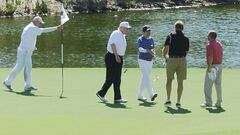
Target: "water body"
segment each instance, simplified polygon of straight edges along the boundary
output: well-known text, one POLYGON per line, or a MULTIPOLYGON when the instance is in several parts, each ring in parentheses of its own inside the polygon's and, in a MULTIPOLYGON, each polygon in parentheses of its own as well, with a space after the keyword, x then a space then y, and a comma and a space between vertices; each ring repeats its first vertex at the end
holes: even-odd
MULTIPOLYGON (((205 67, 205 49, 207 41, 207 34, 209 30, 216 30, 218 33, 218 39, 224 44, 224 66, 230 68, 240 68, 240 26, 240 5, 226 5, 220 6, 195 8, 175 9, 169 9, 149 11, 133 11, 115 12, 96 14, 92 14, 70 15, 71 21, 66 24, 64 28, 64 57, 65 67, 104 67, 104 55, 106 51, 106 46, 108 38, 112 31, 116 29, 120 21, 124 20, 129 21, 133 28, 129 32, 127 39, 128 46, 125 58, 125 67, 137 67, 137 59, 136 40, 139 35, 141 35, 141 29, 143 25, 148 24, 152 26, 152 37, 155 39, 157 47, 157 56, 154 65, 156 67, 163 67, 163 61, 161 52, 166 36, 175 29, 173 25, 179 18, 185 22, 185 28, 184 32, 186 36, 190 38, 191 47, 187 58, 189 67, 205 67)), ((22 18, 0 19, 0 67, 10 67, 14 66, 16 58, 16 50, 20 42, 20 36, 23 28, 28 24, 32 17, 20 17, 22 18)), ((60 31, 51 33, 44 34, 38 38, 37 46, 38 50, 33 54, 33 67, 61 67, 60 60, 60 31)), ((45 26, 51 26, 59 24, 59 17, 55 16, 43 17, 46 23, 45 26)))

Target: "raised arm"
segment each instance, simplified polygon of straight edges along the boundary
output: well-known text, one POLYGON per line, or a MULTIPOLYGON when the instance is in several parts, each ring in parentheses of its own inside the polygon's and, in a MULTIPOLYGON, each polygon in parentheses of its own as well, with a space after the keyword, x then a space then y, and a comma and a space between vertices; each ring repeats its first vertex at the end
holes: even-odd
POLYGON ((42 33, 46 33, 55 31, 59 28, 62 28, 62 25, 57 25, 59 26, 45 28, 40 28, 40 29, 42 33))

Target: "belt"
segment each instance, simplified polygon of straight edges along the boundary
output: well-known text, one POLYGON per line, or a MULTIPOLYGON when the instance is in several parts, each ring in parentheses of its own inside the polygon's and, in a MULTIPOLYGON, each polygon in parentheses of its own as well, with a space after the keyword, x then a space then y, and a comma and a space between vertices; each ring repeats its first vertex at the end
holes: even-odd
POLYGON ((169 56, 169 58, 185 58, 185 56, 169 56))
MULTIPOLYGON (((107 50, 107 54, 114 56, 116 56, 114 54, 108 51, 107 50)), ((123 57, 124 56, 118 55, 119 57, 123 57)))

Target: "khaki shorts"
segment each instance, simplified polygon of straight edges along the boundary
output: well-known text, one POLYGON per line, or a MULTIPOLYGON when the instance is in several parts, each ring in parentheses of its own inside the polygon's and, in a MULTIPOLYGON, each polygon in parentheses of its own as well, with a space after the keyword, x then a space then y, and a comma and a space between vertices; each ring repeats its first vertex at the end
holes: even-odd
POLYGON ((172 79, 173 81, 174 77, 175 71, 177 75, 177 80, 186 80, 187 78, 187 63, 186 58, 169 58, 167 61, 166 71, 167 75, 168 80, 169 79, 172 79))

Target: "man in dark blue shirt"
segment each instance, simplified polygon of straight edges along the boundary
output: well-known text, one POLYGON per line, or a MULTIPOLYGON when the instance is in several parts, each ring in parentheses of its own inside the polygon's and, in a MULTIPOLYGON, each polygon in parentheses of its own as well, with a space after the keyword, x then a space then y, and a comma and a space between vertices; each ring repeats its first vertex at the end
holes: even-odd
POLYGON ((146 88, 152 102, 153 101, 154 101, 157 96, 157 94, 155 93, 151 83, 150 76, 150 75, 152 68, 153 63, 152 61, 155 54, 155 49, 154 51, 155 45, 153 40, 151 36, 150 38, 151 33, 151 29, 150 26, 146 25, 145 25, 142 30, 143 31, 143 35, 139 37, 137 41, 138 55, 138 60, 139 66, 141 70, 142 74, 142 79, 140 87, 138 93, 138 100, 144 102, 147 100, 143 95, 143 92, 145 88, 146 88))

